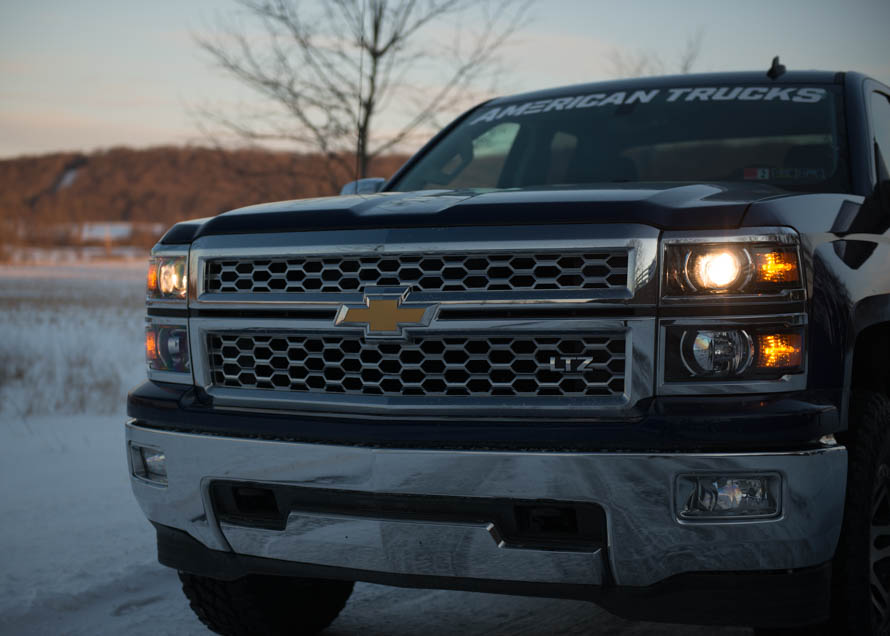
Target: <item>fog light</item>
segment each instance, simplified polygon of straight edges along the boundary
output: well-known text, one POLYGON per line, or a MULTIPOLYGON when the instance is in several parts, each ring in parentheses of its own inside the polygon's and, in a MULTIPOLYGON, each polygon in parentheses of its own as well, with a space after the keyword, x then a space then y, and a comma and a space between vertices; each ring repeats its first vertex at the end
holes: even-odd
POLYGON ((780 493, 781 479, 777 474, 748 476, 681 475, 677 482, 677 496, 678 516, 684 520, 706 520, 735 518, 744 519, 774 517, 780 513, 780 493))
POLYGON ((137 477, 154 483, 166 485, 167 481, 166 456, 164 452, 156 448, 133 445, 131 447, 132 466, 133 474, 137 477))

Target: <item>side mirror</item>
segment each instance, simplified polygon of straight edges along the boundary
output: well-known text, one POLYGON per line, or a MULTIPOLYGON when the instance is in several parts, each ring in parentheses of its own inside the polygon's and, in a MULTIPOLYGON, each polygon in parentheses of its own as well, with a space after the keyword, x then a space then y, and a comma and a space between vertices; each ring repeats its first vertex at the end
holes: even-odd
POLYGON ((386 180, 382 178, 365 178, 350 182, 343 186, 339 195, 364 194, 373 194, 379 192, 382 188, 386 180))

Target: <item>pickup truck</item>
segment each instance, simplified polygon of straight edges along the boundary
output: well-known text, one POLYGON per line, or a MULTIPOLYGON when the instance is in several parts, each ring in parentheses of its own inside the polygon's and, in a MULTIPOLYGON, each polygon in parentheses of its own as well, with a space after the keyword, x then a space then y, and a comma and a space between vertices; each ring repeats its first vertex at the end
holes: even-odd
POLYGON ((890 625, 890 88, 860 73, 776 70, 688 75, 586 84, 494 99, 467 112, 433 138, 392 177, 350 183, 346 195, 256 205, 173 226, 152 250, 147 282, 146 353, 149 379, 127 397, 126 447, 133 492, 157 533, 159 562, 178 571, 192 608, 211 629, 223 634, 313 634, 324 629, 345 605, 356 581, 407 587, 452 589, 589 600, 620 616, 639 620, 883 634, 890 625))

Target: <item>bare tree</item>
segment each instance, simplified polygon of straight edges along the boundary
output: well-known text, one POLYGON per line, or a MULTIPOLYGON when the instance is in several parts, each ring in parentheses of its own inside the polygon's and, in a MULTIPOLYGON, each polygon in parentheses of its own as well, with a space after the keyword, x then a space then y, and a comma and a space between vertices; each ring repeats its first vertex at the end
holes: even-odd
POLYGON ((331 166, 330 186, 337 187, 337 180, 354 169, 359 177, 367 176, 369 162, 382 154, 397 151, 439 116, 457 110, 476 85, 497 69, 498 53, 525 21, 531 0, 328 0, 309 4, 304 0, 237 0, 253 24, 259 23, 261 36, 247 27, 220 26, 214 33, 194 37, 199 45, 222 70, 264 98, 268 110, 233 113, 205 108, 199 112, 206 122, 252 142, 282 141, 299 151, 323 154, 331 166), (449 46, 436 45, 436 34, 447 24, 451 38, 449 46))
MULTIPOLYGON (((609 56, 610 66, 609 73, 615 77, 635 77, 664 74, 673 70, 666 66, 662 58, 651 51, 644 50, 624 51, 613 49, 609 56)), ((676 65, 676 72, 683 74, 689 73, 700 55, 703 41, 704 31, 700 26, 695 32, 688 36, 683 50, 676 65)))

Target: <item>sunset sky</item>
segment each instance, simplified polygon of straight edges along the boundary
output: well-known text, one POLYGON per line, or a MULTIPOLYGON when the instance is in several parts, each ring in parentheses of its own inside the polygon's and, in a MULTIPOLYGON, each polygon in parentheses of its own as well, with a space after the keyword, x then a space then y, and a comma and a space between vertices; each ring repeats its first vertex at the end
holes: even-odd
MULTIPOLYGON (((208 31, 220 16, 232 16, 234 4, 224 0, 80 1, 46 0, 0 0, 0 158, 62 150, 89 150, 121 145, 140 147, 163 144, 201 143, 193 112, 203 104, 255 103, 251 94, 213 68, 190 34, 208 31)), ((862 71, 890 84, 890 3, 886 0, 805 0, 725 2, 717 1, 660 1, 538 0, 529 23, 503 55, 510 71, 501 82, 504 91, 511 92, 608 78, 610 51, 647 51, 662 57, 670 70, 688 38, 699 26, 705 34, 695 71, 766 69, 773 55, 779 54, 789 69, 812 68, 862 71)))

